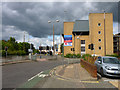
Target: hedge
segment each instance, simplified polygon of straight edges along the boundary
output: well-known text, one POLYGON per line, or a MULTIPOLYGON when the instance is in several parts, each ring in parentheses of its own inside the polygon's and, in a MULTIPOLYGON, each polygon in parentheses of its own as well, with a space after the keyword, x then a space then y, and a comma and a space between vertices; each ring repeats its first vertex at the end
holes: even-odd
POLYGON ((72 54, 68 53, 68 55, 67 53, 65 57, 68 58, 80 58, 82 56, 79 54, 72 54))
MULTIPOLYGON (((26 52, 23 50, 13 51, 9 51, 8 49, 7 54, 8 55, 26 55, 26 52)), ((5 50, 1 50, 0 53, 1 54, 3 55, 1 56, 6 56, 6 51, 5 50)))
POLYGON ((120 55, 114 54, 112 55, 105 55, 108 56, 115 57, 119 58, 120 56, 120 55))
POLYGON ((87 56, 87 59, 89 57, 93 57, 89 54, 86 54, 82 55, 82 57, 85 61, 87 56))

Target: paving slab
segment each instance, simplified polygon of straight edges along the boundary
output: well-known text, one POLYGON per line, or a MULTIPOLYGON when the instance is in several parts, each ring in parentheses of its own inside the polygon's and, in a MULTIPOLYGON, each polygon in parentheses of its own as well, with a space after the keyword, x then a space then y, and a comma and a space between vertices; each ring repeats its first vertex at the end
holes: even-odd
POLYGON ((81 81, 82 80, 96 80, 98 79, 93 77, 83 68, 82 68, 80 64, 71 64, 69 65, 63 66, 59 66, 56 70, 56 74, 62 77, 66 78, 70 78, 74 80, 76 80, 76 79, 81 81))

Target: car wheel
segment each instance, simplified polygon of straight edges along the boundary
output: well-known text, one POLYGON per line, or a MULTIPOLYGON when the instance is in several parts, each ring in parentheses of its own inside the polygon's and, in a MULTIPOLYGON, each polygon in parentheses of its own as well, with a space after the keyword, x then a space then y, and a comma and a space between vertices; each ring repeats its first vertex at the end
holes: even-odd
POLYGON ((103 77, 104 76, 103 69, 101 67, 100 72, 101 76, 103 77))

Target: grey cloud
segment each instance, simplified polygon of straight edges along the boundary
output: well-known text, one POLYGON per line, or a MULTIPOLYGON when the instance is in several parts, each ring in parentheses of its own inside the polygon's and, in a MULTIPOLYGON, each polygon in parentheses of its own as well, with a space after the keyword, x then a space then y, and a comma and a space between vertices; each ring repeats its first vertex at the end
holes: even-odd
MULTIPOLYGON (((62 3, 54 2, 48 3, 36 2, 37 3, 29 2, 30 3, 26 2, 15 3, 11 2, 7 2, 2 4, 2 10, 3 8, 2 13, 3 18, 2 16, 3 25, 7 25, 14 26, 19 29, 19 30, 28 32, 30 34, 35 37, 41 37, 39 38, 46 37, 49 35, 52 35, 52 23, 50 24, 48 24, 48 20, 53 20, 60 19, 60 22, 58 23, 54 23, 55 25, 55 34, 60 34, 61 31, 62 33, 63 27, 63 23, 64 19, 67 21, 73 21, 77 19, 83 19, 81 18, 86 17, 90 14, 88 13, 98 13, 103 12, 100 10, 108 8, 110 9, 105 11, 108 12, 112 12, 114 15, 114 22, 117 22, 118 18, 118 11, 117 4, 119 3, 110 2, 112 3, 106 2, 97 3, 91 2, 92 3, 78 2, 74 2, 62 3), (65 15, 64 10, 67 10, 67 12, 65 15)), ((4 32, 4 27, 3 30, 4 32)))

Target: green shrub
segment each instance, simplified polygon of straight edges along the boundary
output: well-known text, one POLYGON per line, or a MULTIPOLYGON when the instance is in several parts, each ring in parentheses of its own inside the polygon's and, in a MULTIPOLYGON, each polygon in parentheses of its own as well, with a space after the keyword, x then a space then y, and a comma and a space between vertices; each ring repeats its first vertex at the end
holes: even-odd
POLYGON ((120 57, 119 55, 115 54, 111 55, 107 55, 105 56, 117 57, 117 58, 120 57))
POLYGON ((72 54, 72 58, 77 58, 77 55, 76 54, 72 54))
POLYGON ((39 50, 35 50, 37 49, 33 50, 34 55, 35 53, 39 53, 39 50))
POLYGON ((0 50, 0 55, 2 56, 6 56, 6 51, 4 50, 0 50))
POLYGON ((79 54, 72 54, 68 53, 70 54, 65 54, 67 55, 63 57, 70 58, 80 58, 82 56, 79 54))
POLYGON ((9 50, 7 51, 7 55, 17 55, 17 51, 13 51, 9 50))
POLYGON ((82 55, 82 57, 85 61, 87 56, 87 59, 89 57, 93 57, 89 54, 86 54, 82 55))
POLYGON ((7 53, 9 55, 25 55, 27 53, 23 50, 13 51, 8 50, 7 53))
POLYGON ((69 54, 71 53, 65 55, 67 56, 64 57, 68 58, 72 58, 73 56, 73 54, 69 54))
POLYGON ((27 53, 23 50, 19 50, 18 52, 17 50, 17 55, 25 55, 27 53))
POLYGON ((81 55, 79 54, 76 55, 77 58, 81 58, 81 55))

